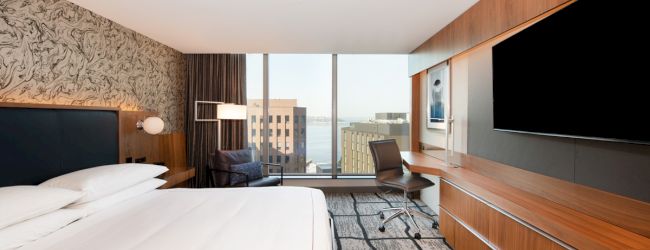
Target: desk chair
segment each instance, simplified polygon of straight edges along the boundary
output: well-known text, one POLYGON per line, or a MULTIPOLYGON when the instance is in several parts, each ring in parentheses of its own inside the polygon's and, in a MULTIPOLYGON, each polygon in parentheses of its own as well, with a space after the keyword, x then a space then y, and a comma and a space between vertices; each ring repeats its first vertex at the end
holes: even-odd
POLYGON ((376 176, 376 181, 379 185, 397 189, 403 190, 403 207, 391 207, 382 209, 379 213, 383 224, 379 227, 379 231, 384 232, 386 223, 402 215, 406 215, 415 226, 417 231, 414 236, 417 240, 421 238, 420 229, 413 217, 414 215, 428 219, 433 221, 432 228, 438 228, 438 223, 432 217, 415 209, 409 208, 407 194, 411 192, 417 191, 434 185, 434 183, 427 179, 417 175, 407 174, 403 173, 402 158, 397 144, 394 139, 387 140, 371 141, 369 144, 374 163, 376 176), (384 212, 395 211, 395 213, 384 219, 384 212))

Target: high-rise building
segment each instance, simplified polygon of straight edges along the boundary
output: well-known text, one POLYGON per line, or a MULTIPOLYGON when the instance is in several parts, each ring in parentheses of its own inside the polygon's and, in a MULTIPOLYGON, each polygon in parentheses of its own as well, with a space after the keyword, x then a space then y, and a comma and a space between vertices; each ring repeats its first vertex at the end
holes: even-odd
POLYGON ((247 108, 248 112, 248 141, 249 147, 253 149, 255 157, 264 162, 280 164, 284 166, 285 173, 305 173, 306 163, 306 108, 297 106, 297 99, 273 99, 269 100, 268 116, 269 126, 266 132, 263 127, 264 120, 263 109, 263 100, 259 99, 248 100, 247 108), (268 158, 264 157, 262 148, 266 146, 269 150, 268 158), (264 134, 268 134, 269 141, 267 145, 264 145, 264 134))
POLYGON ((349 127, 342 128, 342 137, 341 135, 342 145, 341 172, 344 174, 374 174, 374 165, 368 144, 369 141, 388 139, 395 139, 401 151, 402 150, 409 150, 409 124, 407 118, 407 113, 375 113, 375 119, 367 122, 351 122, 349 127))

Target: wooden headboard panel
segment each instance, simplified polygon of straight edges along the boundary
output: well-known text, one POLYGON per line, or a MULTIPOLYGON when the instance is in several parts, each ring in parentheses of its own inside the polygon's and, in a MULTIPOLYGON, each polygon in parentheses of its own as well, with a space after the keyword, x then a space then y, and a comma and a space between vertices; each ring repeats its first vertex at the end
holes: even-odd
POLYGON ((119 163, 119 109, 99 107, 81 107, 50 105, 16 104, 0 103, 0 186, 23 185, 30 185, 37 184, 50 178, 78 170, 101 165, 119 163))

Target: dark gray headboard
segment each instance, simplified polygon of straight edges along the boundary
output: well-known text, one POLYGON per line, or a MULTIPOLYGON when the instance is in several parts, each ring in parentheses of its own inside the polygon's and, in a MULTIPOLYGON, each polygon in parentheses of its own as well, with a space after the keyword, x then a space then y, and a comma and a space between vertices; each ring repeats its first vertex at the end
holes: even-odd
POLYGON ((70 108, 49 108, 45 107, 33 108, 22 107, 18 105, 14 107, 0 106, 0 186, 23 185, 29 185, 38 184, 50 178, 78 170, 101 165, 117 163, 119 158, 118 125, 118 110, 87 109, 82 107, 78 109, 70 108))

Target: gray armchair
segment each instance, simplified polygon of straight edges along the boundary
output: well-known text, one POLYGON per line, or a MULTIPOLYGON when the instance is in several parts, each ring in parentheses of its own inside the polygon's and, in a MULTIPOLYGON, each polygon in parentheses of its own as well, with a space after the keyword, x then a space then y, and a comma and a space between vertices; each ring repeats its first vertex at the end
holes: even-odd
POLYGON ((211 154, 211 163, 207 168, 210 173, 210 180, 212 184, 218 187, 250 187, 275 186, 283 184, 283 166, 278 164, 266 163, 259 161, 253 161, 252 158, 251 150, 247 149, 241 149, 243 150, 221 151, 217 150, 214 154, 211 154), (263 176, 263 172, 264 168, 272 168, 280 168, 280 177, 274 176, 263 176))

